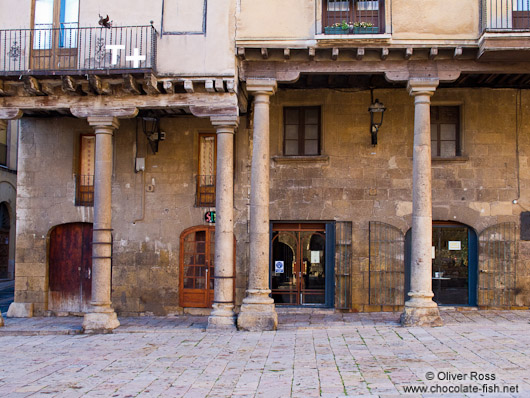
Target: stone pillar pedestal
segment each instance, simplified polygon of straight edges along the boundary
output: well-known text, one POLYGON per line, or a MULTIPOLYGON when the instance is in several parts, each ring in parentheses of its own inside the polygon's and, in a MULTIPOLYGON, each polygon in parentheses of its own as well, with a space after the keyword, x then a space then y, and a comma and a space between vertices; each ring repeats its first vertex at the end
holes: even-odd
POLYGON ((234 267, 234 230, 233 209, 234 205, 233 184, 234 177, 233 172, 233 142, 235 129, 238 124, 238 116, 232 117, 212 117, 211 120, 217 131, 217 161, 216 184, 216 214, 215 237, 215 271, 214 300, 213 309, 208 320, 208 329, 236 329, 236 319, 234 311, 234 290, 235 276, 233 271, 234 267))
POLYGON ((249 276, 247 295, 243 302, 237 323, 240 330, 254 331, 275 330, 278 322, 273 299, 269 296, 270 292, 269 285, 269 173, 270 166, 269 129, 269 100, 276 90, 276 81, 268 79, 247 79, 247 91, 254 95, 254 116, 253 147, 251 170, 250 225, 250 253, 249 276))
POLYGON ((432 299, 434 295, 432 291, 432 201, 431 178, 431 147, 430 124, 430 98, 434 93, 438 85, 438 79, 411 79, 408 83, 408 91, 415 99, 414 141, 413 156, 413 203, 412 226, 411 277, 411 289, 409 293, 410 299, 406 301, 404 311, 401 316, 401 322, 403 326, 441 326, 442 322, 437 305, 432 299))
POLYGON ((112 216, 111 207, 111 185, 113 158, 113 144, 112 139, 113 131, 118 128, 120 122, 114 117, 101 117, 87 117, 89 124, 94 127, 96 138, 95 171, 94 182, 94 216, 92 254, 92 294, 91 309, 84 315, 83 328, 86 332, 107 332, 119 326, 117 316, 111 305, 111 271, 112 237, 111 220, 112 216))

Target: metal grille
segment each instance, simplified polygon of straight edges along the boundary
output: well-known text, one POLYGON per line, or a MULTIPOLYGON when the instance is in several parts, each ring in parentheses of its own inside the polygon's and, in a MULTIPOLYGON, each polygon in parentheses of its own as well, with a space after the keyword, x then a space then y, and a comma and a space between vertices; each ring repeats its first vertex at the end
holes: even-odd
POLYGON ((384 17, 384 0, 327 0, 323 2, 323 19, 324 33, 329 34, 371 34, 384 33, 385 28, 384 17))
POLYGON ((197 198, 196 202, 198 207, 215 207, 216 195, 216 175, 197 175, 197 198))
POLYGON ((336 222, 336 229, 335 256, 336 295, 336 303, 335 305, 337 309, 351 309, 351 276, 352 254, 352 222, 336 222))
POLYGON ((516 224, 512 222, 507 223, 502 223, 489 227, 480 234, 479 239, 479 270, 478 293, 478 301, 480 306, 503 307, 515 306, 516 272, 517 248, 516 235, 516 224))
POLYGON ((380 222, 369 222, 369 305, 382 305, 395 306, 404 305, 404 235, 399 229, 391 225, 380 222))
POLYGON ((45 74, 83 74, 102 70, 106 73, 121 73, 125 71, 146 72, 156 70, 156 40, 157 32, 153 26, 134 26, 103 28, 80 28, 71 23, 59 28, 52 28, 48 25, 38 25, 33 29, 0 30, 0 75, 18 75, 26 73, 34 75, 45 74), (107 46, 115 46, 113 51, 107 46))
POLYGON ((94 175, 76 175, 76 195, 75 206, 94 206, 94 175))
POLYGON ((530 30, 530 0, 481 0, 481 31, 516 30, 530 30))

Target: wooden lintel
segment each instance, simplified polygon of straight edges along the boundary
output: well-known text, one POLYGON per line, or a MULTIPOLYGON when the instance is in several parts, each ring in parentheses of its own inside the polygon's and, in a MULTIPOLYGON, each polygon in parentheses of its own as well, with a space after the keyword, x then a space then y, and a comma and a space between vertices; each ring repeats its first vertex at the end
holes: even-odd
POLYGON ((172 94, 175 92, 175 88, 173 82, 168 80, 167 80, 163 82, 163 88, 166 94, 172 94))
POLYGON ((223 79, 215 79, 214 83, 215 91, 218 92, 225 92, 224 84, 223 79))
POLYGON ((209 79, 205 81, 205 90, 210 93, 216 92, 215 91, 214 84, 213 80, 209 79))
POLYGON ((287 60, 289 60, 291 55, 291 52, 289 48, 285 48, 283 52, 284 54, 284 58, 287 60))
POLYGON ((80 118, 97 117, 105 117, 128 118, 134 118, 138 113, 138 108, 132 107, 133 108, 123 107, 119 108, 97 107, 82 107, 74 106, 70 108, 70 110, 73 116, 80 118))
POLYGON ((81 81, 80 86, 82 93, 86 95, 94 95, 93 89, 92 91, 89 81, 81 81))
POLYGON ((75 80, 72 76, 67 75, 62 77, 62 88, 63 92, 70 94, 77 95, 81 94, 78 90, 78 86, 75 80))
POLYGON ((356 59, 358 60, 362 60, 365 54, 365 49, 363 48, 357 48, 356 59))
POLYGON ((207 107, 213 107, 230 108, 236 111, 238 106, 237 93, 203 93, 185 93, 169 94, 157 96, 135 95, 124 95, 119 97, 109 96, 74 96, 58 95, 45 97, 41 96, 18 96, 0 97, 0 109, 4 108, 15 108, 23 110, 29 110, 50 111, 58 109, 83 108, 88 110, 93 109, 105 109, 128 108, 151 109, 185 108, 193 105, 207 107))
POLYGON ((144 80, 145 90, 149 95, 155 95, 160 94, 160 91, 158 87, 158 80, 155 75, 149 73, 144 76, 144 80))
POLYGON ((261 48, 261 55, 263 59, 268 59, 268 49, 266 48, 261 48))
POLYGON ((310 47, 308 50, 308 55, 311 60, 313 60, 315 57, 316 53, 316 49, 314 47, 310 47))
POLYGON ((128 93, 137 95, 141 94, 139 87, 134 77, 130 74, 126 74, 122 77, 124 78, 123 86, 123 90, 128 93))
POLYGON ((429 55, 429 59, 434 60, 438 55, 438 48, 434 47, 430 49, 429 55))
POLYGON ((236 89, 235 82, 235 80, 231 79, 229 80, 227 80, 226 83, 227 91, 231 93, 234 93, 236 89))
POLYGON ((406 48, 405 52, 404 57, 406 60, 410 59, 413 54, 413 48, 411 47, 407 48, 406 48))
POLYGON ((463 51, 462 47, 456 47, 454 51, 453 58, 456 59, 460 58, 462 56, 463 52, 463 51))
POLYGON ((389 48, 382 48, 381 50, 381 54, 380 56, 381 60, 386 60, 388 58, 389 52, 389 48))
POLYGON ((245 60, 246 56, 245 55, 245 48, 241 47, 238 47, 237 50, 237 57, 243 60, 245 60))
POLYGON ((109 83, 106 81, 101 79, 99 76, 95 75, 90 75, 89 78, 89 83, 91 88, 96 94, 101 95, 107 95, 111 94, 111 89, 109 83))
POLYGON ((227 116, 238 116, 238 109, 236 108, 220 106, 215 104, 207 106, 193 105, 189 107, 190 112, 196 117, 200 117, 227 116))
POLYGON ((16 108, 2 107, 0 107, 0 120, 3 119, 18 119, 22 117, 23 113, 20 109, 16 108))
POLYGON ((332 49, 332 53, 331 57, 333 60, 337 60, 339 55, 339 50, 338 48, 334 48, 332 49))
POLYGON ((194 88, 193 81, 191 80, 185 80, 184 83, 184 88, 187 93, 194 93, 194 88))
POLYGON ((49 83, 42 83, 41 86, 41 91, 45 94, 49 96, 51 96, 55 94, 55 86, 49 83))
POLYGON ((41 90, 40 84, 36 78, 32 76, 25 76, 24 79, 24 89, 28 94, 33 95, 44 95, 44 94, 41 90))

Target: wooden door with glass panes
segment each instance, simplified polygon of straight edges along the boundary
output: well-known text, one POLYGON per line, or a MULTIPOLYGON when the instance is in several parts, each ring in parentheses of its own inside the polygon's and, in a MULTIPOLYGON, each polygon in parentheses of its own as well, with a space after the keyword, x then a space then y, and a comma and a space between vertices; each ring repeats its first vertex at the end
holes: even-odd
POLYGON ((31 65, 31 69, 38 70, 76 69, 77 65, 78 37, 79 28, 78 24, 79 18, 79 0, 33 0, 33 20, 31 65))
MULTIPOLYGON (((191 308, 209 308, 213 305, 214 298, 215 272, 214 274, 215 240, 215 226, 197 226, 185 230, 181 235, 180 242, 180 306, 191 308)), ((235 237, 234 239, 233 289, 235 295, 235 237)))

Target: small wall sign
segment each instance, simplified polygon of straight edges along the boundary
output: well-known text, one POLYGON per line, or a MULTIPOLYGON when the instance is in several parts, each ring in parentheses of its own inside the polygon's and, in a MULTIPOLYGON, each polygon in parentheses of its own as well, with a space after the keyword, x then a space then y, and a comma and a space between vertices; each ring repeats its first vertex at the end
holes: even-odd
POLYGON ((275 261, 275 273, 284 273, 284 261, 275 261))
POLYGON ((448 250, 461 250, 461 241, 448 241, 448 250))
POLYGON ((205 218, 204 216, 205 222, 212 224, 215 224, 216 220, 216 212, 214 211, 209 211, 205 213, 205 218))

